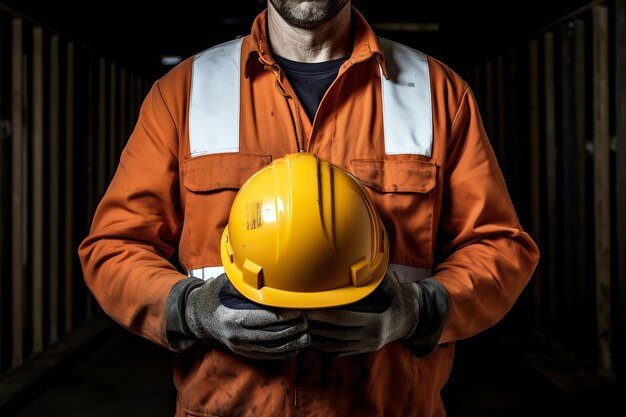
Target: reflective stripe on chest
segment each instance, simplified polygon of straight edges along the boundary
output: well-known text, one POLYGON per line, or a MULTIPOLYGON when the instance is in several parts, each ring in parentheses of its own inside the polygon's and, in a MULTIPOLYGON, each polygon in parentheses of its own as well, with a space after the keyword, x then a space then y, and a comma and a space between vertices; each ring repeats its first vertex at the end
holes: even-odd
POLYGON ((190 96, 189 121, 190 152, 192 157, 208 154, 231 152, 239 152, 239 120, 240 108, 239 104, 240 90, 240 66, 242 38, 239 38, 213 47, 194 56, 190 96))
MULTIPOLYGON (((189 121, 190 152, 192 157, 208 154, 232 152, 239 152, 241 50, 243 38, 238 38, 203 51, 194 57, 191 83, 189 121)), ((428 63, 425 55, 411 48, 386 39, 380 38, 381 47, 385 55, 389 78, 381 77, 385 154, 417 154, 431 157, 433 139, 432 116, 432 104, 428 63)))

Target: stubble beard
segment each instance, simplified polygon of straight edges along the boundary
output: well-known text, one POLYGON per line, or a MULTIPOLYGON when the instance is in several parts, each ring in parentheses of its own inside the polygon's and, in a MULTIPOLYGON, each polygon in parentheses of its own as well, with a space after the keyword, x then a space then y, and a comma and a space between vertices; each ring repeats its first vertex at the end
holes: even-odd
POLYGON ((331 20, 345 7, 349 0, 269 0, 276 11, 286 22, 292 26, 304 29, 313 29, 331 20))

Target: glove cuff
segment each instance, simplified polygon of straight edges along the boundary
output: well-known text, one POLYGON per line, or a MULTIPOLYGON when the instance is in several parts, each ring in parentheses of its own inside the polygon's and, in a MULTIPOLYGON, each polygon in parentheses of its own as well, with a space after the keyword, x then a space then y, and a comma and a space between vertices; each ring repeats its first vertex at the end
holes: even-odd
POLYGON ((421 357, 426 356, 434 350, 440 338, 446 323, 448 315, 448 295, 447 291, 439 281, 432 277, 418 281, 414 285, 420 286, 418 307, 419 305, 419 318, 417 327, 411 335, 402 341, 416 356, 421 357))
POLYGON ((183 351, 195 343, 196 339, 187 324, 185 313, 188 295, 192 290, 201 286, 204 284, 204 280, 194 277, 189 277, 183 279, 175 284, 170 291, 167 299, 166 308, 166 329, 167 341, 174 351, 183 351))

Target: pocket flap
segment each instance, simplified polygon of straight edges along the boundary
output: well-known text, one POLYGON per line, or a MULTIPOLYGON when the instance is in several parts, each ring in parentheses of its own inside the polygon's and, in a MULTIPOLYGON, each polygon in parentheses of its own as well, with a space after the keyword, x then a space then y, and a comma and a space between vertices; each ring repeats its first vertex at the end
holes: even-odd
POLYGON ((218 189, 231 188, 239 189, 247 179, 259 170, 271 163, 272 155, 265 155, 249 154, 236 152, 234 153, 224 153, 205 155, 188 159, 183 162, 182 173, 184 186, 191 191, 196 192, 204 192, 218 189))
POLYGON ((411 192, 424 193, 428 192, 434 188, 436 181, 436 172, 437 166, 434 160, 394 159, 386 159, 384 160, 356 160, 352 161, 354 168, 355 175, 366 185, 377 190, 384 192, 411 192))

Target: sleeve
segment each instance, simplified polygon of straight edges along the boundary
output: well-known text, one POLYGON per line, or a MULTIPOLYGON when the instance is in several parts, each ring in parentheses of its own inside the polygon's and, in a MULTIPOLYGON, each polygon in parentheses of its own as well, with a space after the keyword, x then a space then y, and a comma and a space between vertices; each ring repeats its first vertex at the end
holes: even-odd
POLYGON ((81 243, 78 250, 85 282, 104 312, 125 328, 171 350, 166 333, 166 301, 171 288, 180 280, 185 278, 168 259, 173 255, 180 236, 182 222, 179 204, 178 175, 178 136, 176 126, 162 96, 157 82, 147 95, 142 105, 136 126, 121 156, 117 170, 95 213, 89 234, 81 243))
POLYGON ((456 115, 452 123, 445 164, 441 214, 437 238, 438 263, 435 270, 435 278, 446 288, 449 299, 447 320, 439 343, 447 342, 469 337, 495 324, 508 312, 530 279, 538 263, 539 255, 537 246, 520 225, 503 177, 483 126, 476 102, 470 89, 466 88, 456 115))

